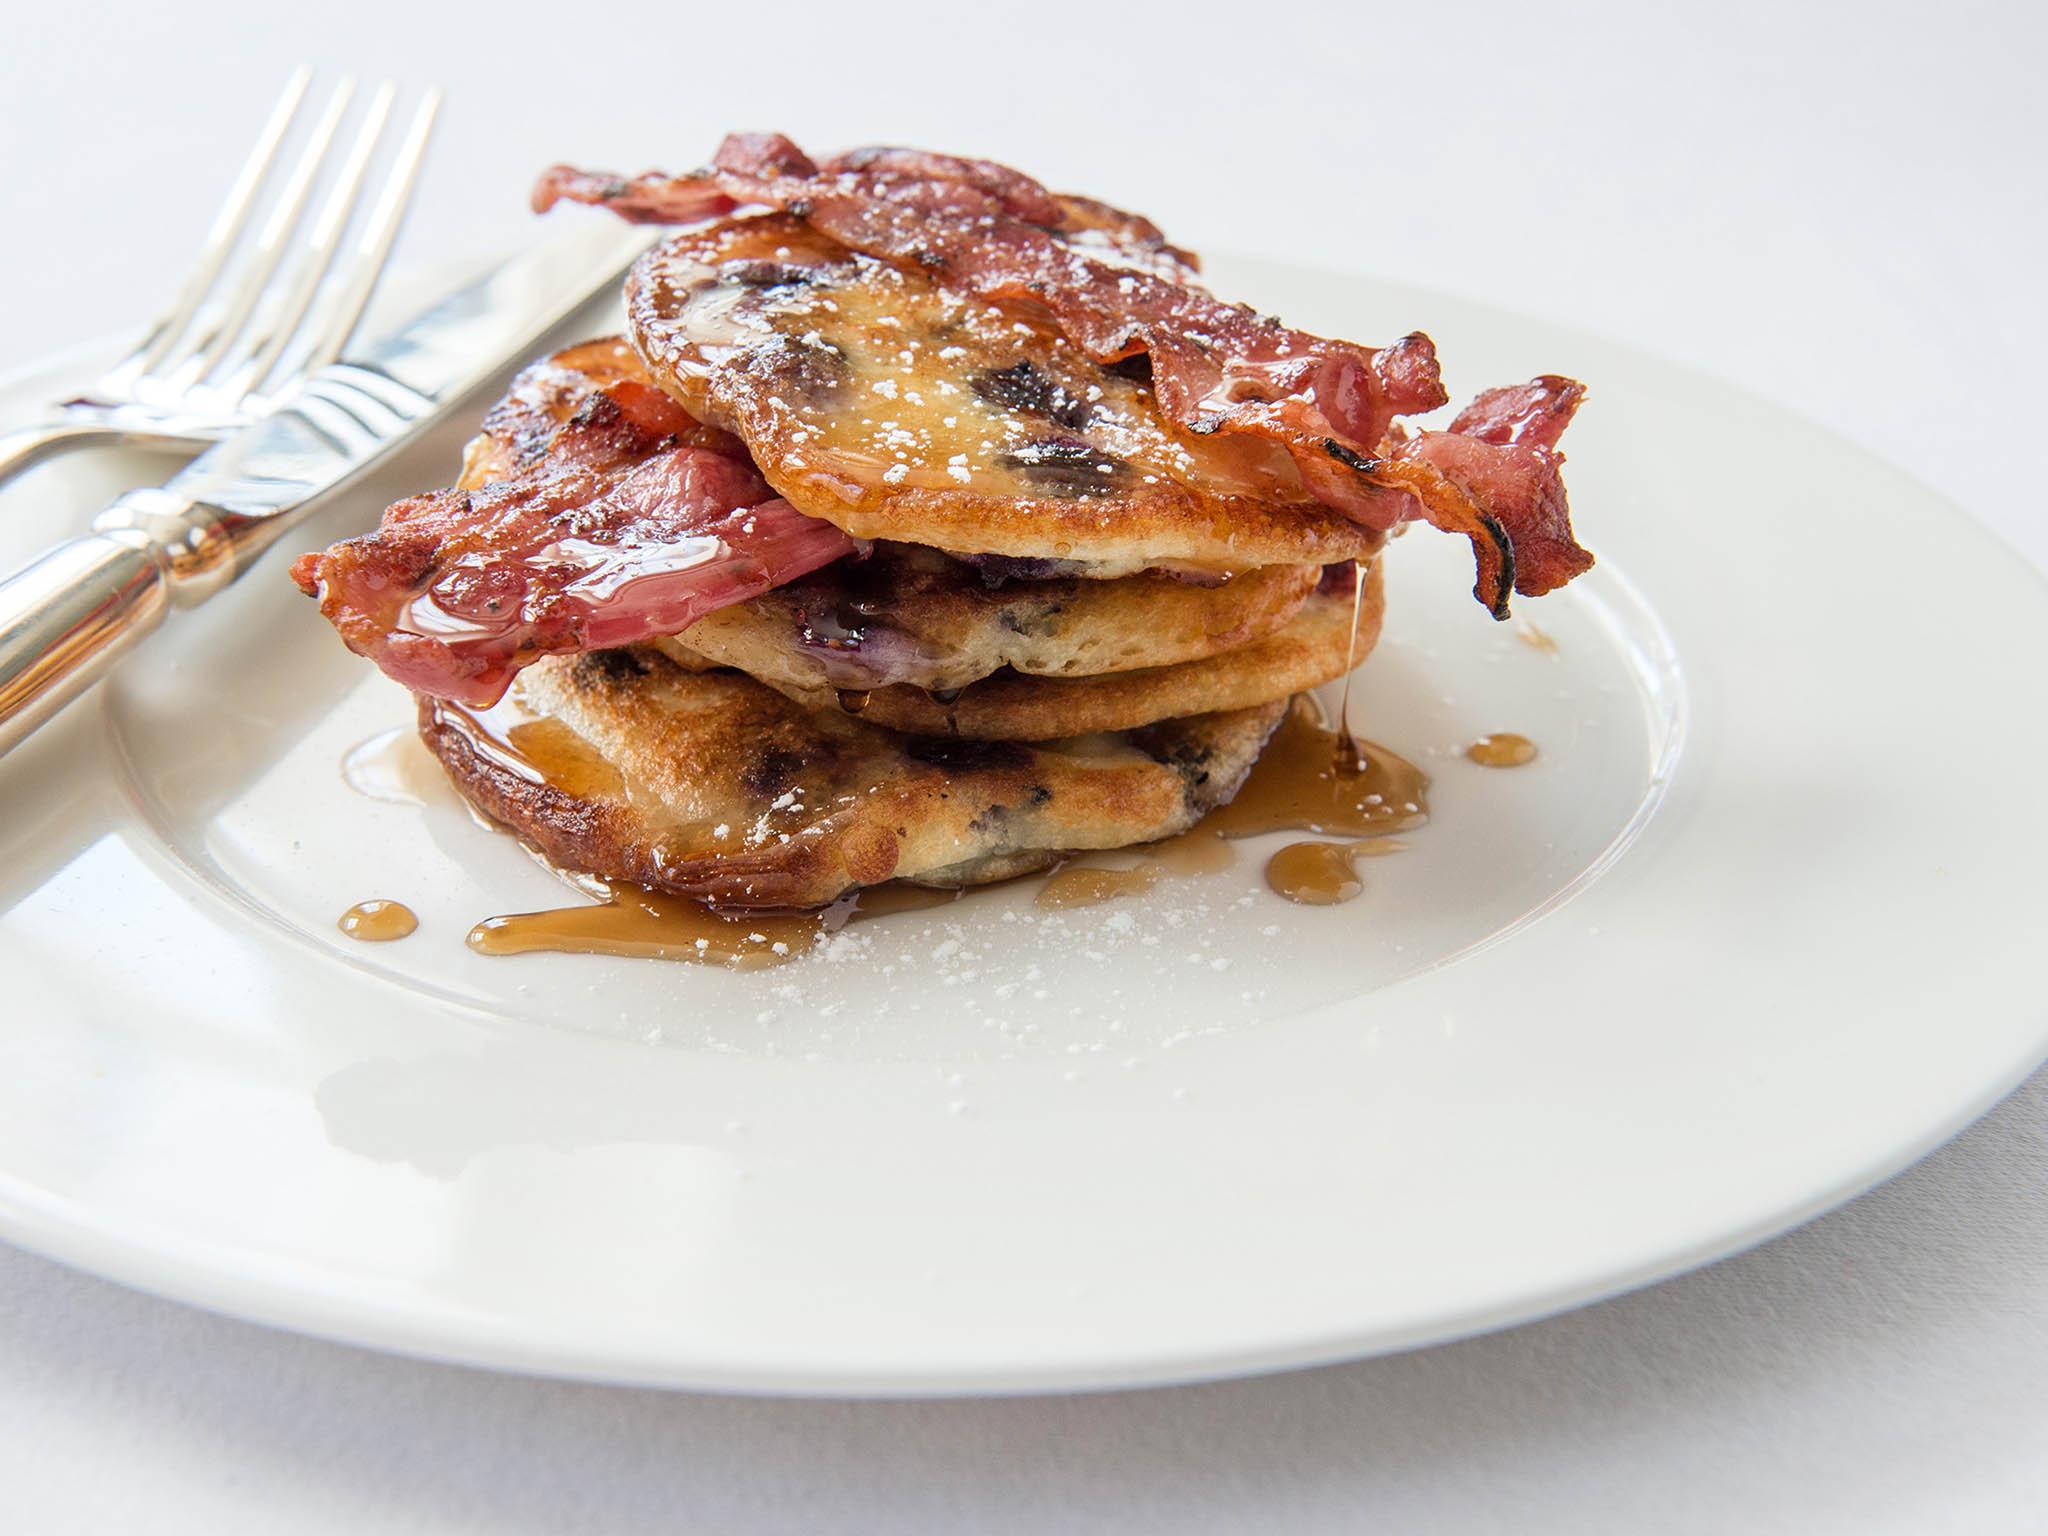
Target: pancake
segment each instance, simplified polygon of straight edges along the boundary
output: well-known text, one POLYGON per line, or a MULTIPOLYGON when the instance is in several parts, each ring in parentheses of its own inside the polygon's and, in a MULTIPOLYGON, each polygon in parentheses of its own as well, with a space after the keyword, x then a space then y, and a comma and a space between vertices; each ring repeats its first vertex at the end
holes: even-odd
POLYGON ((1384 539, 1310 496, 1286 450, 1249 435, 1196 435, 1164 420, 1141 368, 1096 365, 1046 320, 963 297, 925 274, 849 251, 785 213, 717 220, 671 237, 638 261, 627 284, 630 337, 659 386, 701 418, 738 434, 767 481, 794 506, 853 535, 972 553, 1096 562, 1107 576, 1174 561, 1234 570, 1258 564, 1322 564, 1372 556, 1384 539))
POLYGON ((1206 588, 1157 572, 1110 580, 999 581, 931 549, 881 543, 866 560, 841 560, 795 582, 703 617, 679 638, 697 655, 775 683, 808 690, 875 689, 899 684, 930 690, 957 690, 1005 668, 1036 676, 1065 676, 1164 667, 1215 655, 1272 634, 1292 621, 1322 574, 1313 566, 1259 566, 1206 588))
MULTIPOLYGON (((1290 623, 1262 639, 1201 659, 1172 666, 1080 676, 1037 677, 1008 673, 988 677, 945 699, 906 684, 879 688, 843 700, 834 688, 786 682, 787 664, 781 661, 757 678, 814 711, 833 711, 857 702, 862 720, 912 734, 994 741, 1035 741, 1132 728, 1156 720, 1262 705, 1332 680, 1364 660, 1377 638, 1384 612, 1383 584, 1376 564, 1369 569, 1353 645, 1353 596, 1348 578, 1332 580, 1310 596, 1290 623)), ((652 643, 684 666, 712 666, 712 659, 692 649, 693 628, 681 636, 652 643)))
POLYGON ((1235 793, 1285 711, 1284 701, 1084 741, 1031 745, 908 738, 836 712, 816 715, 736 671, 688 672, 648 649, 547 658, 522 673, 515 700, 480 717, 422 698, 420 734, 470 802, 564 867, 741 909, 822 906, 855 888, 895 879, 951 887, 981 884, 1048 867, 1070 851, 1119 847, 1177 834, 1235 793))

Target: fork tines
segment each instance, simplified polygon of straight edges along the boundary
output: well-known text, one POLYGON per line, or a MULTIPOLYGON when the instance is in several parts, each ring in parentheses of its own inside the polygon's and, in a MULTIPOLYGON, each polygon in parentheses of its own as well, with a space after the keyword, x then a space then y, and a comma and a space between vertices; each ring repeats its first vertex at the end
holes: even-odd
POLYGON ((441 98, 437 90, 423 92, 402 132, 391 132, 399 88, 387 79, 360 102, 353 78, 339 80, 316 113, 306 111, 313 73, 303 67, 292 75, 212 224, 201 252, 168 311, 101 386, 101 392, 146 403, 154 399, 201 400, 224 415, 244 415, 339 355, 367 303, 405 213, 441 98))

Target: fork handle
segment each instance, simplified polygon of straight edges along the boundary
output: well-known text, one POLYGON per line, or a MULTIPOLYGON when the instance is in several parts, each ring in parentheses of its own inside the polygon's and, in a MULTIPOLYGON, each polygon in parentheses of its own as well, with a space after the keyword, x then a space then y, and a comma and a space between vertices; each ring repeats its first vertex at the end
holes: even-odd
POLYGON ((170 575, 161 545, 137 529, 101 532, 67 541, 0 583, 0 754, 4 754, 108 671, 119 656, 162 621, 170 605, 170 575))
POLYGON ((192 456, 210 445, 237 422, 196 417, 179 424, 152 425, 137 421, 51 421, 0 433, 0 485, 45 459, 73 449, 99 445, 128 447, 192 456))
POLYGON ((97 441, 118 439, 123 434, 109 427, 95 423, 54 421, 0 432, 0 484, 55 453, 97 441))

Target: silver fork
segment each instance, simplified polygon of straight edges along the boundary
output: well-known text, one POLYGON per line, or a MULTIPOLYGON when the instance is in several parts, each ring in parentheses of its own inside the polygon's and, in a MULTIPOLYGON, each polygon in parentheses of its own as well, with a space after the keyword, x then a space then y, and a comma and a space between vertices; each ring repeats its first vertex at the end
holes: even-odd
POLYGON ((152 325, 136 348, 84 394, 52 405, 44 421, 0 434, 0 483, 49 454, 106 442, 196 451, 264 415, 290 396, 297 383, 338 357, 369 299, 407 208, 441 97, 428 90, 411 118, 348 252, 341 251, 398 92, 390 80, 378 86, 344 151, 333 153, 356 89, 351 78, 337 84, 283 179, 272 176, 309 91, 311 70, 294 72, 211 226, 201 252, 166 313, 152 325), (272 182, 277 183, 252 245, 231 273, 228 268, 272 182), (307 206, 323 179, 328 189, 310 225, 300 233, 307 206))

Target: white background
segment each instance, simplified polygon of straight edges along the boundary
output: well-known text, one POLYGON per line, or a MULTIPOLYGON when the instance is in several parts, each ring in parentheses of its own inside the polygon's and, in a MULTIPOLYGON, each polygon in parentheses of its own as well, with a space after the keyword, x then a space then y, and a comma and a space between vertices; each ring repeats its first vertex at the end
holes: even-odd
MULTIPOLYGON (((626 8, 502 3, 457 10, 374 0, 342 8, 214 4, 142 15, 74 4, 10 14, 0 62, 0 369, 140 321, 163 299, 281 78, 299 60, 445 84, 451 100, 404 251, 429 263, 530 237, 523 196, 532 171, 558 157, 628 169, 696 164, 726 127, 781 127, 808 145, 893 140, 986 154, 1152 214, 1183 242, 1373 272, 1580 324, 1740 382, 1908 466, 2048 565, 2038 474, 2048 254, 2042 11, 2005 5, 1371 6, 668 6, 653 21, 626 8)), ((1290 1530, 1898 1532, 2039 1530, 2048 1519, 2048 1086, 2044 1076, 1920 1168, 1809 1228, 1701 1273, 1559 1319, 1419 1354, 1265 1380, 1093 1398, 894 1405, 717 1400, 518 1380, 373 1356, 203 1316, 0 1248, 0 1526, 10 1531, 323 1532, 1290 1530)), ((1769 558, 1769 530, 1744 525, 1742 443, 1701 441, 1690 471, 1726 482, 1731 557, 1769 558)))

